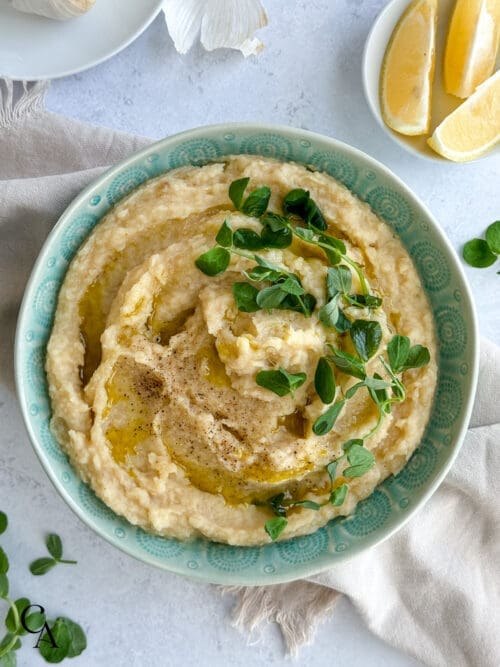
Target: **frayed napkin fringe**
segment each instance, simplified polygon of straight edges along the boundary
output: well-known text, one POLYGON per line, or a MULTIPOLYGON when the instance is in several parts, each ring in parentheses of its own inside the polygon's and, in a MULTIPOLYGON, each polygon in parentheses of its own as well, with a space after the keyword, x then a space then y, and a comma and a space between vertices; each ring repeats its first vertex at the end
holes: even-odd
POLYGON ((27 82, 29 81, 15 82, 10 79, 0 79, 0 128, 6 128, 26 117, 44 108, 44 96, 49 84, 45 81, 41 82, 27 82))
POLYGON ((232 612, 232 625, 239 630, 251 634, 262 622, 276 622, 280 629, 288 654, 293 657, 297 656, 299 648, 309 644, 313 641, 319 623, 325 620, 332 610, 340 594, 336 591, 330 588, 304 581, 299 581, 287 584, 257 587, 223 587, 222 594, 230 593, 235 595, 237 600, 232 612))

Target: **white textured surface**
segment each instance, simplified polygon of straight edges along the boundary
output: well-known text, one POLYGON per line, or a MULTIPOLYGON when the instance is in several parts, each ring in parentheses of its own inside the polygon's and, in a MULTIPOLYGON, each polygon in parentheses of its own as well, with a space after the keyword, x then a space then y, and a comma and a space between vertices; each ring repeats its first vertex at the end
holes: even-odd
MULTIPOLYGON (((381 0, 273 0, 266 0, 271 26, 260 33, 268 48, 259 58, 245 60, 236 52, 205 53, 198 46, 184 58, 176 54, 160 17, 137 42, 109 62, 85 73, 54 82, 48 96, 48 108, 64 114, 157 138, 201 124, 249 120, 292 124, 334 136, 366 151, 393 169, 428 205, 458 250, 470 236, 481 235, 488 224, 500 216, 498 184, 499 160, 494 159, 463 166, 433 164, 410 156, 385 136, 369 113, 362 91, 360 70, 362 46, 373 19, 385 3, 381 0)), ((294 665, 284 657, 278 633, 272 626, 265 628, 260 643, 249 647, 227 621, 230 599, 220 600, 216 590, 152 569, 118 552, 87 529, 56 495, 25 438, 21 443, 12 437, 20 418, 10 376, 11 395, 0 408, 2 431, 0 451, 0 503, 12 522, 1 541, 11 558, 12 595, 26 594, 55 614, 63 613, 79 621, 88 633, 89 649, 68 665, 155 666, 219 666, 294 665), (26 567, 33 558, 44 555, 43 536, 52 529, 62 534, 67 556, 77 558, 78 566, 60 566, 44 577, 33 578, 26 567)), ((296 665, 348 664, 352 667, 410 667, 418 664, 374 639, 347 602, 341 600, 330 620, 320 627, 315 644, 302 651, 296 665)), ((500 279, 492 268, 481 271, 467 268, 478 306, 482 334, 500 341, 500 279)), ((45 665, 31 648, 28 636, 18 660, 21 665, 45 665)))

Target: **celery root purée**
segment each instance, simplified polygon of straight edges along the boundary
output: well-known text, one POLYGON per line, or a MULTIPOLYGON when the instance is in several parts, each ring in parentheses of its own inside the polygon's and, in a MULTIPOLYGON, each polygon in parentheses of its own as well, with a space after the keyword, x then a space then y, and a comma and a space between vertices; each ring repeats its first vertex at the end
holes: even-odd
POLYGON ((429 417, 436 382, 435 341, 431 312, 414 265, 396 235, 368 207, 332 178, 299 165, 253 156, 235 156, 206 166, 180 168, 144 184, 119 203, 103 218, 80 248, 70 266, 61 289, 46 362, 53 413, 52 429, 78 471, 110 508, 151 532, 184 540, 199 535, 234 545, 256 545, 312 532, 336 515, 346 515, 388 475, 399 472, 419 443, 429 417))

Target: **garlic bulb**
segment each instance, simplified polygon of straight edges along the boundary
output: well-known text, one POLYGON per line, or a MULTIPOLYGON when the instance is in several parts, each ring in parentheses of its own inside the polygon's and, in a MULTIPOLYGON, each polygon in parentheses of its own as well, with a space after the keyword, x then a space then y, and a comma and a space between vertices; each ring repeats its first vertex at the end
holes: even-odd
POLYGON ((52 19, 63 20, 69 19, 87 12, 94 4, 95 0, 10 0, 14 9, 28 13, 33 13, 45 16, 52 19))
POLYGON ((168 29, 178 53, 184 54, 190 49, 197 36, 201 31, 201 42, 205 49, 209 51, 222 47, 237 49, 241 51, 245 57, 259 52, 263 48, 263 44, 258 39, 253 37, 254 31, 267 25, 267 16, 260 0, 165 0, 163 8, 168 29))

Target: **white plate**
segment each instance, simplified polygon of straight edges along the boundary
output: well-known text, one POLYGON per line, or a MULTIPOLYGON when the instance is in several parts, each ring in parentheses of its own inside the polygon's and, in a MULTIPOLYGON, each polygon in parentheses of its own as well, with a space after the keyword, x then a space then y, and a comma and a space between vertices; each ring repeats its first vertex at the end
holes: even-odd
POLYGON ((57 21, 34 15, 22 13, 11 8, 9 0, 0 0, 0 75, 14 79, 36 80, 56 78, 76 73, 93 66, 109 58, 127 46, 142 33, 160 11, 163 0, 97 0, 95 6, 85 15, 66 21, 57 21))
MULTIPOLYGON (((392 33, 398 21, 405 10, 409 5, 411 0, 392 0, 384 9, 377 18, 368 36, 365 46, 363 58, 363 82, 366 99, 371 110, 379 124, 388 135, 404 148, 412 153, 435 161, 451 163, 434 152, 428 145, 426 140, 443 119, 458 107, 463 102, 459 98, 445 93, 442 76, 444 47, 450 19, 456 0, 440 0, 438 7, 438 20, 436 54, 436 68, 433 88, 431 130, 430 134, 414 137, 406 136, 398 133, 389 128, 384 122, 381 115, 379 100, 379 85, 380 71, 385 51, 392 33)), ((489 152, 485 157, 500 154, 500 147, 489 152)))

